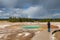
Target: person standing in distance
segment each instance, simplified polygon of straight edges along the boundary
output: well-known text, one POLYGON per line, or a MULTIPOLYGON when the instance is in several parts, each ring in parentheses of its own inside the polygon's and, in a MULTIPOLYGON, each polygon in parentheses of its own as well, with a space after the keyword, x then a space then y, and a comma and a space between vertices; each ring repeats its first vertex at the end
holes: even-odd
POLYGON ((48 24, 48 32, 50 32, 50 25, 51 25, 49 20, 47 26, 48 24))

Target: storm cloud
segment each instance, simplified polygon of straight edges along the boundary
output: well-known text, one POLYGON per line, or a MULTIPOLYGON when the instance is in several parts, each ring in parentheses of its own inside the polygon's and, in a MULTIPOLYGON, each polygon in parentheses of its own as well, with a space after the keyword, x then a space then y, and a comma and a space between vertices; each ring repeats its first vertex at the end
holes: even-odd
POLYGON ((0 18, 2 18, 6 17, 7 18, 12 16, 19 17, 32 18, 58 18, 59 15, 60 17, 60 15, 57 14, 60 14, 60 0, 0 0, 0 18))

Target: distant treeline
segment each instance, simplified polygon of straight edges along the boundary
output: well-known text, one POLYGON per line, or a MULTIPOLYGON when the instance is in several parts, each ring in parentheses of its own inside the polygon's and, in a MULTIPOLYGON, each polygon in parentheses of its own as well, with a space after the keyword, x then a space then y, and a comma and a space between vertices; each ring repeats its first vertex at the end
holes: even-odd
POLYGON ((26 18, 18 18, 14 17, 10 17, 7 19, 0 19, 0 21, 4 21, 15 22, 49 22, 47 21, 56 22, 60 22, 60 19, 59 18, 55 19, 47 19, 49 18, 45 19, 38 19, 26 18))

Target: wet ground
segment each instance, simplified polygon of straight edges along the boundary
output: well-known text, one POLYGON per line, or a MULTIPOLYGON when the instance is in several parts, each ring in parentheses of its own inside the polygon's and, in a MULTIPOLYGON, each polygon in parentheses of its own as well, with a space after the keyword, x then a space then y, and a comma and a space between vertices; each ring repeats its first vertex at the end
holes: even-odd
POLYGON ((0 34, 0 40, 31 40, 31 38, 35 35, 34 32, 30 31, 21 30, 17 30, 13 32, 11 31, 0 34))
MULTIPOLYGON (((28 22, 22 22, 22 23, 18 23, 18 22, 16 23, 5 22, 6 23, 2 22, 2 23, 0 22, 0 26, 1 28, 0 28, 0 40, 51 40, 51 36, 53 35, 51 34, 52 33, 47 31, 47 22, 44 23, 44 22, 42 22, 40 23, 40 22, 34 22, 34 23, 30 22, 28 23, 28 22), (43 28, 40 28, 38 30, 37 29, 36 30, 33 30, 31 29, 31 30, 21 29, 21 27, 23 25, 25 26, 25 25, 38 25, 43 28)), ((57 28, 57 27, 60 28, 60 23, 57 22, 55 23, 54 21, 53 23, 50 23, 55 26, 52 26, 52 28, 57 28)), ((55 35, 60 35, 60 33, 57 34, 55 35)), ((58 37, 59 39, 60 37, 58 37)), ((57 36, 56 37, 57 37, 57 36)), ((58 39, 57 40, 58 40, 58 39)), ((59 40, 60 40, 60 39, 59 40)))
MULTIPOLYGON (((9 32, 5 32, 4 34, 4 31, 1 35, 0 33, 0 40, 52 40, 51 37, 53 37, 50 31, 49 33, 47 30, 42 31, 36 30, 22 30, 18 29, 17 31, 17 29, 13 31, 11 29, 9 32)), ((60 35, 59 37, 60 33, 60 32, 56 32, 54 36, 57 40, 60 40, 60 35)), ((54 38, 53 40, 55 40, 54 38)))

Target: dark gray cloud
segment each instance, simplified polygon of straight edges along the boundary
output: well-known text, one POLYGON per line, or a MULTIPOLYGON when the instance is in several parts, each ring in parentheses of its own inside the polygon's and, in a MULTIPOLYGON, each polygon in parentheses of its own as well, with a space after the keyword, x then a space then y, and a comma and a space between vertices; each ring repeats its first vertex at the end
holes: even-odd
POLYGON ((58 13, 59 10, 57 9, 60 9, 60 0, 0 0, 0 17, 3 17, 1 18, 6 17, 4 18, 12 16, 18 17, 22 17, 35 18, 52 18, 57 17, 60 12, 58 13), (58 14, 55 13, 57 12, 58 14), (4 8, 6 9, 3 9, 4 8), (56 11, 56 10, 57 10, 58 11, 56 11), (2 11, 4 12, 1 12, 2 11), (53 17, 53 15, 54 15, 54 16, 53 17))
POLYGON ((60 0, 50 0, 46 1, 46 2, 44 6, 49 9, 60 9, 60 0))
POLYGON ((24 1, 19 1, 19 3, 16 3, 19 5, 16 7, 22 7, 28 4, 28 5, 32 6, 41 5, 45 8, 48 9, 60 9, 60 0, 22 0, 24 1))
MULTIPOLYGON (((48 8, 48 9, 56 9, 56 8, 60 8, 60 0, 16 0, 16 1, 12 0, 12 1, 7 1, 7 0, 4 1, 4 0, 3 1, 4 4, 7 6, 13 6, 17 8, 23 8, 25 5, 36 6, 36 5, 43 5, 45 8, 48 8), (6 1, 7 1, 7 2, 6 1), (6 4, 7 4, 7 5, 6 4), (9 4, 9 5, 8 5, 9 4)), ((0 1, 0 8, 2 6, 0 1)))

